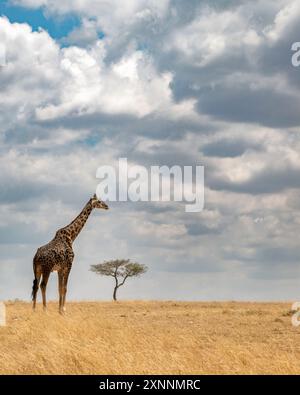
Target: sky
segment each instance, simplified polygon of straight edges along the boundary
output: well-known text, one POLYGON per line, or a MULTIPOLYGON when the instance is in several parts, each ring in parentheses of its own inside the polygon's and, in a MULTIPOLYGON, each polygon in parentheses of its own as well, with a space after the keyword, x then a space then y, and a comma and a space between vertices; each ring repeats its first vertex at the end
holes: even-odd
MULTIPOLYGON (((33 280, 32 259, 37 248, 51 240, 57 229, 69 223, 77 215, 97 188, 96 169, 102 165, 115 165, 120 157, 126 157, 131 165, 203 165, 205 169, 205 207, 201 213, 186 213, 180 202, 111 202, 109 211, 94 210, 74 245, 75 257, 69 281, 68 298, 75 300, 110 300, 112 292, 111 279, 98 277, 89 270, 91 264, 117 258, 126 258, 148 265, 149 271, 140 279, 130 279, 118 295, 124 299, 228 300, 300 300, 300 251, 299 240, 300 218, 300 68, 293 67, 291 45, 300 40, 300 2, 296 0, 223 0, 219 1, 191 0, 124 0, 121 7, 118 0, 11 0, 0 2, 0 44, 5 47, 5 62, 0 69, 0 298, 4 300, 17 298, 29 300, 33 280)), ((57 275, 52 273, 48 287, 49 299, 57 298, 57 275)))

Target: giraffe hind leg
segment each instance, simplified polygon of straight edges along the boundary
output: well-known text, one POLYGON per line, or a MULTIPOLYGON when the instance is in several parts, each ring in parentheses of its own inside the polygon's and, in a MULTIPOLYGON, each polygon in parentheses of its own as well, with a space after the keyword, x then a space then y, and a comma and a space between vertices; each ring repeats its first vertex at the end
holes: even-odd
POLYGON ((32 294, 33 308, 35 311, 36 305, 37 294, 38 292, 41 275, 41 272, 39 270, 35 269, 35 277, 33 281, 32 294))
POLYGON ((47 272, 43 272, 42 276, 41 289, 42 293, 43 305, 44 310, 46 310, 46 289, 50 273, 48 270, 47 272))

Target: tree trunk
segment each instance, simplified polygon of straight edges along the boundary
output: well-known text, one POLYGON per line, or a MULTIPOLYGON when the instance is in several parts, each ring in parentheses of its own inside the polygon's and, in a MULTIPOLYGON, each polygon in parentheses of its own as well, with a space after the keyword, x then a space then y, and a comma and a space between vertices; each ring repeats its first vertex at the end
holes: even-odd
POLYGON ((116 297, 118 286, 115 286, 113 294, 113 300, 116 301, 117 299, 117 295, 116 297))

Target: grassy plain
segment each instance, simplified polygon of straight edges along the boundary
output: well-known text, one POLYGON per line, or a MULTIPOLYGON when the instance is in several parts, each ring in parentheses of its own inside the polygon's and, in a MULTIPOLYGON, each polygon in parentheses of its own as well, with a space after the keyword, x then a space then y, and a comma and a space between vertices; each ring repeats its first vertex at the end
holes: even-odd
POLYGON ((36 312, 32 312, 30 303, 22 302, 6 302, 7 327, 0 327, 0 374, 171 374, 254 374, 258 373, 287 374, 300 374, 300 327, 291 326, 291 303, 193 302, 123 301, 121 302, 68 302, 66 316, 60 316, 57 311, 57 303, 50 302, 47 313, 43 312, 40 303, 36 312))

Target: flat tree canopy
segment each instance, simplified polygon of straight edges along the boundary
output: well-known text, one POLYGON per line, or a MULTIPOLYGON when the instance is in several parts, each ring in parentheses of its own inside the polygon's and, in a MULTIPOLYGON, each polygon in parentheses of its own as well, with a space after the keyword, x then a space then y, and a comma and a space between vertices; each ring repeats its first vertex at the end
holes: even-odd
POLYGON ((116 296, 118 288, 124 284, 128 277, 137 277, 145 273, 148 269, 146 265, 141 264, 134 262, 132 262, 128 259, 118 259, 116 260, 106 261, 102 263, 91 265, 91 271, 99 275, 108 276, 112 276, 115 280, 115 286, 113 295, 113 299, 116 300, 116 296))

